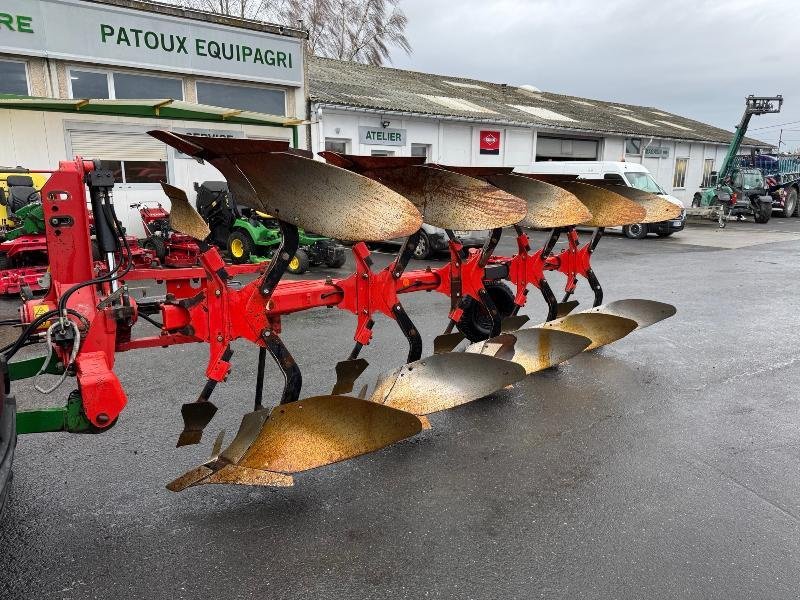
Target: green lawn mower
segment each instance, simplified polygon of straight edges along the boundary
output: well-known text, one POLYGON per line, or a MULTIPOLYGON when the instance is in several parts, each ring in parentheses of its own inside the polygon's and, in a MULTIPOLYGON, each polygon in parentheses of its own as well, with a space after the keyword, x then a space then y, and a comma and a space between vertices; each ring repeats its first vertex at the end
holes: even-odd
MULTIPOLYGON (((237 207, 225 181, 208 181, 195 185, 197 195, 196 206, 199 213, 209 225, 211 232, 210 240, 216 245, 228 252, 233 263, 261 262, 270 258, 281 242, 281 234, 275 221, 268 215, 243 207, 237 207)), ((289 273, 300 274, 304 273, 312 266, 324 265, 331 268, 341 268, 346 262, 346 248, 335 240, 300 230, 300 246, 288 267, 289 273)))

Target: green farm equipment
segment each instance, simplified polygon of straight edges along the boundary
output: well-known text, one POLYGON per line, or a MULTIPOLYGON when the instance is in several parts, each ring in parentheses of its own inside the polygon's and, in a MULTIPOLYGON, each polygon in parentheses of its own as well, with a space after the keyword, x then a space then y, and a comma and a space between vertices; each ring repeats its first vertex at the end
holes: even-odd
MULTIPOLYGON (((282 241, 282 236, 276 220, 268 214, 251 209, 237 207, 225 181, 207 181, 196 185, 197 197, 196 204, 198 211, 209 225, 213 243, 228 252, 233 263, 239 264, 269 260, 282 241)), ((288 271, 295 274, 305 273, 311 266, 324 265, 331 268, 341 268, 346 262, 346 248, 334 240, 299 229, 299 247, 294 256, 289 262, 288 271)))
POLYGON ((719 171, 711 173, 711 185, 695 194, 691 209, 686 210, 688 215, 716 217, 722 229, 730 217, 748 214, 752 215, 757 223, 765 223, 769 221, 772 211, 773 203, 772 192, 762 173, 756 169, 742 169, 741 157, 737 156, 745 137, 752 116, 780 112, 783 100, 781 95, 770 97, 759 97, 751 95, 746 98, 746 107, 719 171))

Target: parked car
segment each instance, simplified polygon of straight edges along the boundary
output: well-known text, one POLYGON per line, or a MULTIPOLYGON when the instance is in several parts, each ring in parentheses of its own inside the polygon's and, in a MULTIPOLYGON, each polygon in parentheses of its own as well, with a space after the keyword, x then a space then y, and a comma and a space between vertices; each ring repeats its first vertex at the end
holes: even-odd
MULTIPOLYGON (((421 260, 433 257, 436 253, 448 251, 448 237, 444 229, 432 226, 427 224, 423 224, 422 229, 418 243, 414 253, 414 258, 421 260)), ((453 232, 465 247, 481 247, 489 237, 489 230, 483 230, 481 231, 455 231, 453 232)))
POLYGON ((639 239, 646 237, 650 232, 662 237, 667 237, 682 230, 685 225, 685 211, 681 201, 667 193, 655 180, 646 168, 638 163, 615 161, 546 161, 534 163, 528 166, 515 168, 516 172, 524 173, 577 175, 579 179, 586 179, 589 184, 592 180, 602 179, 658 195, 672 203, 682 208, 680 219, 647 224, 633 224, 622 227, 608 228, 609 231, 622 231, 628 238, 639 239))

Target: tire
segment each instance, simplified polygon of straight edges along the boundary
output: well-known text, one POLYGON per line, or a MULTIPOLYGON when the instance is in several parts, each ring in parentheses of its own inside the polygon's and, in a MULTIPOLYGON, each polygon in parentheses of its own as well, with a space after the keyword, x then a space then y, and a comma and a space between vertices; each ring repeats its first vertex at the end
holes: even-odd
POLYGON ((333 259, 326 262, 326 266, 330 268, 340 268, 344 266, 347 258, 346 253, 342 252, 342 253, 336 255, 333 259))
MULTIPOLYGON (((491 320, 487 312, 482 305, 468 297, 462 318, 457 324, 458 329, 471 343, 487 339, 491 333, 491 320)), ((498 318, 502 320, 511 315, 514 309, 514 294, 509 286, 502 282, 490 282, 485 284, 485 288, 498 310, 498 318)))
POLYGON ((290 262, 287 269, 289 273, 296 274, 302 274, 308 271, 310 260, 307 253, 302 249, 298 249, 293 258, 290 262))
POLYGON ((167 253, 167 245, 165 240, 159 236, 153 236, 148 238, 143 242, 142 246, 147 249, 153 250, 162 265, 164 264, 167 253))
POLYGON ((781 214, 785 217, 791 217, 796 215, 798 207, 797 205, 798 197, 797 190, 791 187, 788 192, 785 200, 783 209, 781 214))
POLYGON ((239 230, 235 230, 228 236, 227 245, 227 249, 233 263, 238 264, 248 263, 251 257, 254 253, 255 245, 250 235, 243 231, 239 230))
POLYGON ((657 236, 660 238, 666 238, 671 236, 674 232, 670 231, 668 232, 657 232, 657 236))
POLYGON ((694 207, 700 207, 701 205, 702 198, 701 194, 697 193, 693 196, 693 198, 691 206, 694 207))
POLYGON ((630 239, 642 239, 646 238, 648 232, 646 224, 631 224, 623 227, 623 231, 626 237, 630 239))
POLYGON ((767 223, 771 217, 772 209, 771 204, 759 204, 757 208, 754 209, 754 219, 756 223, 763 224, 767 223))
POLYGON ((425 260, 431 258, 432 254, 429 237, 424 231, 420 231, 420 234, 418 242, 413 254, 413 258, 417 260, 425 260))

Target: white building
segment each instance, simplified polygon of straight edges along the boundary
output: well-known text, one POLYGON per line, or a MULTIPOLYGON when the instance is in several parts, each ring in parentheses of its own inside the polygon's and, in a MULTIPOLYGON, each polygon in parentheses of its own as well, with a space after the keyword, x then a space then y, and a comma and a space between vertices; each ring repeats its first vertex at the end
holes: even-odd
POLYGON ((140 219, 128 204, 143 199, 158 199, 169 205, 158 184, 164 179, 191 192, 193 182, 220 178, 219 172, 207 165, 201 165, 146 134, 150 129, 165 129, 202 135, 286 140, 307 148, 305 64, 305 31, 134 0, 4 0, 0 6, 0 166, 22 166, 32 169, 50 169, 75 155, 102 160, 116 172, 115 203, 121 219, 132 234, 143 235, 140 219))
MULTIPOLYGON (((364 65, 314 57, 309 62, 309 91, 311 107, 313 151, 325 149, 364 155, 427 156, 429 161, 462 166, 522 166, 542 160, 623 160, 643 163, 665 189, 688 205, 709 174, 720 165, 733 133, 658 109, 542 92, 531 86, 518 87, 453 77, 364 65)), ((767 144, 748 139, 745 147, 769 148, 767 144)))

